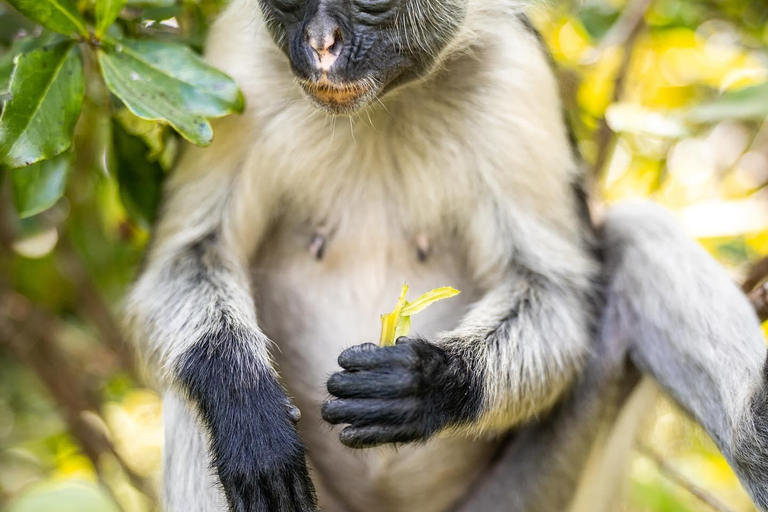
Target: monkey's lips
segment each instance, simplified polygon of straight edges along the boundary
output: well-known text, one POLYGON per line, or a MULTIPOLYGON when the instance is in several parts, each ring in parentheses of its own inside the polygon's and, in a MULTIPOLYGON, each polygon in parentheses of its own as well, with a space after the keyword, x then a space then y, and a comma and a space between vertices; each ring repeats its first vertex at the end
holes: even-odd
POLYGON ((370 102, 377 95, 378 91, 371 81, 367 80, 340 83, 332 81, 325 74, 317 80, 302 80, 300 83, 305 94, 319 107, 336 114, 351 113, 370 102))

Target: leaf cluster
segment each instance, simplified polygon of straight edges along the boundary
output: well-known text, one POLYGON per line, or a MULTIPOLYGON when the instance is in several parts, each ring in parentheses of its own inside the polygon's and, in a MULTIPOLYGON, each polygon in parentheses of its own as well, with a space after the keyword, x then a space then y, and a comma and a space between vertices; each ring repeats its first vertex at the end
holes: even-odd
POLYGON ((169 127, 193 144, 205 146, 212 142, 214 134, 209 120, 241 112, 244 108, 243 96, 234 81, 224 73, 206 64, 196 51, 199 34, 186 41, 172 40, 166 31, 147 32, 145 27, 166 19, 175 19, 186 12, 187 6, 178 7, 173 0, 57 0, 6 0, 32 24, 39 27, 33 34, 16 40, 0 61, 0 89, 4 103, 0 124, 0 169, 11 174, 16 209, 20 218, 33 216, 51 207, 62 197, 77 157, 75 140, 78 125, 101 123, 106 115, 110 134, 107 146, 101 155, 104 170, 118 178, 125 207, 147 226, 153 219, 165 170, 172 164, 176 146, 173 136, 164 127, 169 127))

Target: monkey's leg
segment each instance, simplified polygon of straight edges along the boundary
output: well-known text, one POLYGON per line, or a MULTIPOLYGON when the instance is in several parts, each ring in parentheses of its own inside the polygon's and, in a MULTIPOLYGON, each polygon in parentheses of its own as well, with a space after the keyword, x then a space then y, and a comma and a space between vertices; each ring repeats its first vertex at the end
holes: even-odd
POLYGON ((628 343, 631 360, 643 371, 651 375, 707 430, 736 472, 756 503, 763 509, 768 509, 768 388, 764 366, 766 355, 765 340, 755 313, 744 295, 712 258, 678 229, 670 215, 652 205, 634 204, 615 207, 609 212, 604 227, 606 262, 609 279, 603 337, 628 343))

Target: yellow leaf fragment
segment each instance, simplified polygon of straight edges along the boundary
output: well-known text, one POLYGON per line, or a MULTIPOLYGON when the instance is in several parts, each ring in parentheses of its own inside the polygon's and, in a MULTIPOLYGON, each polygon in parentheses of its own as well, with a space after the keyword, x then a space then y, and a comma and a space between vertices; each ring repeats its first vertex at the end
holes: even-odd
POLYGON ((394 339, 395 341, 402 336, 408 336, 410 332, 411 326, 411 320, 410 316, 403 316, 401 315, 398 320, 395 332, 394 339))
POLYGON ((411 323, 411 316, 420 312, 432 304, 438 301, 450 298, 461 292, 451 287, 444 287, 433 290, 424 294, 414 301, 409 303, 406 299, 408 287, 405 283, 402 288, 401 293, 395 308, 392 312, 381 316, 382 327, 380 341, 380 346, 392 346, 399 337, 406 336, 410 333, 411 323))
POLYGON ((452 287, 441 287, 428 292, 411 302, 408 302, 406 306, 400 312, 401 316, 410 316, 419 313, 432 304, 438 301, 450 298, 458 295, 460 291, 452 287))
POLYGON ((406 296, 408 289, 407 284, 403 284, 400 296, 394 310, 390 314, 381 315, 382 327, 380 342, 380 346, 389 346, 394 345, 396 338, 397 340, 398 325, 400 321, 400 313, 406 302, 406 296))

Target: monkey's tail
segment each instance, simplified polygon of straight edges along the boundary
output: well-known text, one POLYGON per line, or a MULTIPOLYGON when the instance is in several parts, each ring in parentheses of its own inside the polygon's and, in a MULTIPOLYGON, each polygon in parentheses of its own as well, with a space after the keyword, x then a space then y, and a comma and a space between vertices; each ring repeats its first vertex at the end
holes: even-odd
POLYGON ((725 456, 758 506, 768 511, 768 398, 767 373, 763 371, 766 358, 765 340, 756 315, 748 300, 726 273, 709 255, 678 228, 672 216, 661 208, 647 203, 634 203, 615 207, 610 210, 601 229, 606 267, 606 308, 602 324, 602 336, 626 350, 632 362, 642 371, 651 376, 707 430, 725 456))

